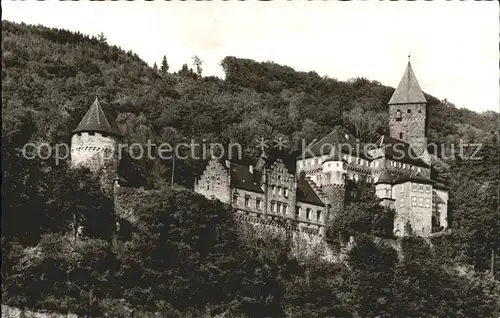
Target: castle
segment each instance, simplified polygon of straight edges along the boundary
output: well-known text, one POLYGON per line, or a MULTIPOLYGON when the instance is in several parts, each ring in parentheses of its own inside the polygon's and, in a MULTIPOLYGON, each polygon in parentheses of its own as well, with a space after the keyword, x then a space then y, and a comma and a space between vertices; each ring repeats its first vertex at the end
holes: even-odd
POLYGON ((245 166, 228 161, 211 160, 195 185, 195 191, 207 197, 229 203, 236 211, 236 217, 250 222, 265 223, 279 220, 300 231, 323 236, 327 220, 341 211, 347 195, 347 183, 362 180, 374 183, 376 194, 383 204, 396 210, 394 233, 397 237, 412 234, 426 236, 447 228, 448 188, 430 179, 430 156, 427 151, 426 124, 426 100, 409 62, 404 75, 388 103, 390 135, 381 137, 374 145, 363 145, 352 136, 335 130, 303 151, 295 160, 295 169, 286 166, 281 158, 268 158, 264 152, 254 165, 245 166))
MULTIPOLYGON (((348 191, 347 183, 362 180, 374 183, 377 196, 381 199, 381 203, 396 210, 394 229, 395 236, 409 235, 409 227, 415 235, 426 236, 448 227, 447 212, 448 188, 430 179, 430 157, 426 149, 426 102, 409 61, 405 73, 389 102, 389 117, 390 135, 381 137, 374 145, 363 145, 352 136, 335 130, 303 151, 295 160, 295 167, 290 167, 280 158, 268 156, 264 151, 254 165, 244 165, 228 160, 210 159, 205 170, 195 184, 194 191, 211 199, 217 199, 228 204, 234 209, 236 218, 254 224, 277 226, 316 237, 323 237, 327 220, 342 210, 348 191)), ((120 199, 125 191, 137 193, 142 190, 121 187, 117 177, 119 141, 122 136, 113 116, 104 110, 97 98, 74 131, 71 141, 71 161, 74 166, 85 166, 98 173, 106 184, 112 185, 116 211, 121 217, 132 218, 133 211, 120 199)))

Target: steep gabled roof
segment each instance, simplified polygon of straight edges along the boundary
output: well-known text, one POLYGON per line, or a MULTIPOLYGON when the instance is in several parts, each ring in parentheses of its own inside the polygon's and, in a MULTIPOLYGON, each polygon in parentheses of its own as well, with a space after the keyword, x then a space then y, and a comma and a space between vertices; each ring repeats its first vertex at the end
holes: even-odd
POLYGON ((296 198, 297 202, 301 202, 315 205, 320 206, 324 206, 324 204, 306 179, 299 178, 297 186, 296 198))
POLYGON ((231 163, 230 169, 231 183, 231 187, 256 193, 264 193, 259 184, 260 179, 253 174, 249 172, 249 168, 242 165, 231 163))
POLYGON ((411 66, 409 61, 404 74, 399 84, 393 94, 388 104, 400 104, 421 103, 425 103, 427 102, 421 89, 414 73, 411 66))
POLYGON ((361 143, 356 140, 356 138, 351 135, 342 133, 337 130, 334 130, 317 142, 310 147, 303 151, 303 153, 296 158, 297 160, 309 158, 315 156, 329 155, 333 151, 339 150, 343 154, 359 157, 367 160, 371 160, 371 157, 363 151, 364 147, 361 143))
POLYGON ((77 127, 73 132, 75 133, 80 132, 96 132, 103 133, 120 137, 122 135, 117 125, 114 117, 109 110, 105 111, 99 102, 97 97, 90 108, 84 116, 77 127))
POLYGON ((420 167, 424 167, 429 168, 430 166, 417 156, 409 144, 401 140, 392 137, 386 136, 381 136, 376 143, 377 146, 383 149, 383 151, 385 158, 393 160, 404 163, 412 164, 420 167))

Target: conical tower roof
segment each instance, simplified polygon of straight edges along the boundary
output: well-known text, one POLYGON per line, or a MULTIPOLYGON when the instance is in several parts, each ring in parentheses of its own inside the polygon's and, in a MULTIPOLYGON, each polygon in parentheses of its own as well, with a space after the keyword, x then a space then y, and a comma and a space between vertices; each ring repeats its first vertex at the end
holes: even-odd
POLYGON ((90 108, 84 116, 77 127, 73 132, 75 133, 82 132, 97 132, 111 135, 121 137, 122 135, 116 123, 113 115, 108 111, 103 110, 97 98, 96 98, 90 108))
POLYGON ((374 184, 392 184, 393 178, 386 169, 384 169, 378 179, 376 183, 374 184))
POLYGON ((414 73, 411 66, 411 63, 408 61, 407 67, 403 76, 398 86, 394 92, 388 104, 402 104, 423 103, 427 102, 421 89, 414 73))

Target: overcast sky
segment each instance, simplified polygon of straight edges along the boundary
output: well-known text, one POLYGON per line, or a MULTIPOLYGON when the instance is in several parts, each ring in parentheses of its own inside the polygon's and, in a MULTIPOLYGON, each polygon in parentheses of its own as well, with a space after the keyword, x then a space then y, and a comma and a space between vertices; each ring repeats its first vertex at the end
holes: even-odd
POLYGON ((219 62, 228 55, 284 64, 302 71, 315 71, 320 74, 344 80, 355 77, 364 77, 395 87, 403 74, 410 52, 413 69, 423 90, 441 99, 446 98, 458 106, 478 111, 499 109, 499 7, 497 2, 476 2, 470 1, 394 2, 282 1, 263 2, 251 1, 173 2, 155 1, 112 2, 66 1, 12 1, 2 1, 2 19, 67 29, 93 35, 103 32, 110 43, 133 51, 150 64, 161 62, 162 56, 166 55, 172 70, 178 70, 184 62, 192 64, 191 57, 196 54, 203 60, 204 75, 224 76, 219 62))

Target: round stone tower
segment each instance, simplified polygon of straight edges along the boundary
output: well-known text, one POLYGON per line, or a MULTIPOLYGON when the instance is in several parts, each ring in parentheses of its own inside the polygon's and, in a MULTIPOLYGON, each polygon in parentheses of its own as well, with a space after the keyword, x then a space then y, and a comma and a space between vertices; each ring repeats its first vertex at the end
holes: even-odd
POLYGON ((91 171, 100 173, 102 182, 110 181, 110 185, 117 176, 118 160, 118 141, 122 136, 113 116, 109 111, 107 112, 102 108, 97 98, 74 131, 71 141, 71 163, 73 167, 77 167, 81 166, 89 168, 91 171))

